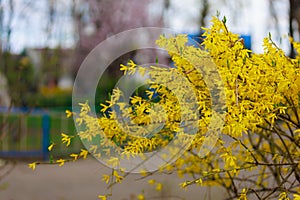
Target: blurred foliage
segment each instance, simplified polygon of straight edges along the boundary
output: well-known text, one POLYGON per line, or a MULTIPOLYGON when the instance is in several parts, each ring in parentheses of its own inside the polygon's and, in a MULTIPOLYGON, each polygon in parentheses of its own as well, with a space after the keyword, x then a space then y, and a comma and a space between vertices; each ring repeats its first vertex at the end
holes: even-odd
MULTIPOLYGON (((41 87, 39 92, 32 95, 28 98, 26 99, 29 107, 47 108, 53 110, 60 111, 71 110, 72 104, 72 89, 62 89, 58 87, 41 87)), ((96 105, 96 111, 100 110, 100 103, 104 103, 107 98, 109 97, 109 93, 113 88, 118 79, 110 76, 103 76, 99 82, 96 93, 95 97, 96 105)))
POLYGON ((42 92, 34 94, 27 99, 28 105, 30 107, 49 108, 60 111, 64 111, 66 109, 70 109, 70 108, 72 104, 72 91, 70 90, 64 90, 57 88, 59 87, 52 88, 48 88, 46 87, 41 89, 42 92), (49 91, 49 93, 44 93, 45 91, 49 91))
POLYGON ((14 55, 5 51, 2 55, 2 61, 0 65, 1 72, 6 76, 8 83, 8 88, 10 96, 12 101, 12 105, 17 106, 26 106, 28 102, 25 100, 30 96, 37 91, 37 87, 36 82, 34 75, 34 71, 33 66, 26 54, 25 50, 21 55, 14 55))
POLYGON ((61 47, 57 47, 53 49, 47 47, 45 48, 40 50, 41 55, 41 73, 40 75, 42 79, 42 85, 57 85, 58 81, 62 74, 65 67, 63 62, 65 59, 63 50, 61 47))

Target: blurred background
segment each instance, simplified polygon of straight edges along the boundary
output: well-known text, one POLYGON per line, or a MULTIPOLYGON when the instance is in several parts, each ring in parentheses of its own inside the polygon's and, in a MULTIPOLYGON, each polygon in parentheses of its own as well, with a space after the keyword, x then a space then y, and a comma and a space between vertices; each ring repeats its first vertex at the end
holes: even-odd
MULTIPOLYGON (((0 0, 0 162, 0 190, 1 194, 1 183, 9 170, 7 166, 10 161, 6 159, 22 159, 39 158, 47 160, 50 156, 47 147, 54 142, 57 146, 52 153, 53 157, 65 156, 82 148, 80 140, 76 137, 70 148, 66 148, 60 144, 60 133, 76 134, 73 120, 65 117, 65 110, 71 109, 72 103, 72 87, 78 70, 81 64, 90 51, 100 42, 113 35, 126 30, 141 27, 164 27, 171 28, 181 33, 185 33, 197 40, 201 35, 201 27, 209 27, 211 17, 220 13, 220 17, 226 16, 229 29, 233 32, 241 35, 245 42, 246 47, 257 53, 263 52, 262 41, 270 32, 273 39, 289 56, 294 57, 295 53, 288 41, 288 35, 293 37, 299 42, 300 18, 300 0, 254 0, 250 1, 238 0, 128 0, 23 0, 0 0)), ((104 101, 120 76, 119 64, 126 64, 129 59, 139 62, 155 62, 155 53, 133 51, 118 58, 113 62, 99 82, 96 98, 98 103, 104 101)))

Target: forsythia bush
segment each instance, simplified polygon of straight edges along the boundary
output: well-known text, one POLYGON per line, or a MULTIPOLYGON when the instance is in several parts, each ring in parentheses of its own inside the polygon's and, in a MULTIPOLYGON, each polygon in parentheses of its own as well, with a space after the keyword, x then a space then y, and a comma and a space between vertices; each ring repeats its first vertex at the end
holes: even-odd
MULTIPOLYGON (((300 83, 300 57, 290 58, 273 42, 270 35, 263 40, 264 54, 256 54, 244 48, 243 44, 237 35, 227 31, 226 20, 222 21, 215 17, 210 28, 205 28, 204 38, 203 49, 188 44, 188 39, 186 35, 179 35, 175 37, 161 36, 157 41, 157 45, 167 50, 174 63, 174 67, 164 68, 158 65, 148 66, 141 66, 130 61, 127 66, 122 65, 121 69, 126 74, 132 75, 138 73, 142 75, 147 73, 149 78, 149 88, 146 92, 148 98, 144 99, 138 96, 132 96, 127 104, 126 98, 120 89, 116 88, 112 93, 111 98, 103 107, 101 116, 97 118, 90 114, 89 103, 81 104, 81 113, 73 113, 78 125, 83 128, 79 135, 83 141, 89 144, 87 150, 96 157, 119 170, 113 170, 112 175, 103 175, 103 180, 111 186, 116 183, 121 182, 134 168, 124 169, 120 164, 123 159, 134 159, 138 157, 146 162, 151 152, 166 150, 160 157, 171 162, 167 164, 158 164, 160 171, 177 172, 180 177, 191 177, 180 184, 183 189, 194 184, 201 186, 223 186, 228 193, 227 199, 300 199, 300 111, 299 107, 300 83), (180 155, 171 160, 167 155, 180 155)), ((137 166, 142 176, 150 175, 146 167, 137 166)), ((71 160, 86 156, 86 150, 78 154, 71 154, 71 160)), ((296 50, 300 53, 300 44, 291 40, 296 50)), ((70 141, 64 133, 64 140, 68 145, 70 141)), ((103 195, 98 198, 106 199, 107 195, 103 195)), ((148 199, 139 194, 139 199, 148 199)), ((58 160, 58 164, 62 165, 62 160, 58 160)), ((32 163, 32 168, 39 163, 32 163)))

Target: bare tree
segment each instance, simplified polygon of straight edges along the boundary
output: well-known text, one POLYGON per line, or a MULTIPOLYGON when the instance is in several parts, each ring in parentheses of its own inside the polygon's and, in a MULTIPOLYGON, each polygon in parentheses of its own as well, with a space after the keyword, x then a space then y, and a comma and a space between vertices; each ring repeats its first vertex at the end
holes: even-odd
MULTIPOLYGON (((289 0, 289 32, 290 36, 294 38, 294 31, 298 31, 296 32, 300 33, 300 1, 298 0, 289 0), (299 28, 295 29, 294 24, 294 20, 297 22, 298 27, 299 28)), ((291 45, 291 49, 290 56, 293 57, 295 56, 295 52, 292 43, 291 45)))
POLYGON ((202 4, 202 8, 200 10, 199 25, 201 27, 205 27, 206 23, 206 17, 208 16, 210 5, 208 0, 203 0, 202 4))
POLYGON ((0 101, 0 106, 9 106, 10 104, 10 99, 9 95, 7 91, 7 79, 5 75, 8 69, 8 65, 10 46, 10 41, 12 30, 12 22, 14 15, 14 2, 13 0, 9 0, 7 8, 4 9, 5 6, 3 1, 1 0, 0 1, 0 57, 1 55, 0 64, 0 94, 1 92, 0 101), (6 11, 6 16, 7 16, 5 21, 5 9, 6 11))
POLYGON ((12 31, 12 22, 14 18, 15 14, 15 4, 14 0, 8 0, 6 7, 3 2, 4 1, 0 0, 0 23, 1 47, 2 51, 7 52, 11 51, 10 50, 10 42, 12 31), (5 8, 4 10, 4 6, 5 6, 5 8))
POLYGON ((78 41, 77 46, 77 57, 76 63, 77 68, 86 56, 95 46, 108 37, 117 33, 133 28, 149 26, 163 26, 163 12, 156 16, 150 16, 149 10, 149 6, 153 1, 149 0, 129 1, 122 0, 118 1, 96 0, 91 0, 83 1, 73 0, 72 13, 77 31, 77 36, 78 41))

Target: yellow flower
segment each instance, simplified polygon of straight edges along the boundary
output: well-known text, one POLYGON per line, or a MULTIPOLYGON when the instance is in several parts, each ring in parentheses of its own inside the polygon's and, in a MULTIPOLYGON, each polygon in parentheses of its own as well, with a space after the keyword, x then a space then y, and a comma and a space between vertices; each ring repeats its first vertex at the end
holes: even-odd
POLYGON ((247 188, 243 188, 243 189, 239 197, 239 200, 247 200, 248 199, 247 196, 248 189, 247 188))
POLYGON ((101 103, 100 105, 103 107, 100 111, 102 112, 106 112, 107 109, 109 109, 109 106, 106 105, 101 103))
POLYGON ((152 91, 146 90, 146 94, 148 95, 149 99, 152 99, 154 92, 155 91, 152 91))
POLYGON ((51 151, 53 148, 55 144, 53 142, 52 144, 48 146, 48 151, 51 151))
POLYGON ((107 182, 105 183, 108 184, 110 180, 110 176, 106 174, 101 175, 103 176, 102 178, 102 182, 103 181, 107 182))
POLYGON ((71 155, 70 153, 70 157, 73 157, 75 162, 77 160, 79 155, 77 154, 72 153, 71 155))
POLYGON ((188 185, 188 183, 186 182, 182 182, 184 183, 180 183, 180 187, 182 188, 186 188, 188 185))
POLYGON ((203 182, 201 178, 199 180, 198 178, 195 182, 200 185, 202 185, 203 182))
POLYGON ((151 185, 152 185, 156 183, 157 182, 153 179, 152 179, 147 182, 151 185))
POLYGON ((124 71, 124 74, 125 76, 128 70, 128 67, 122 64, 120 66, 120 71, 124 71))
POLYGON ((128 66, 128 73, 129 75, 133 75, 135 73, 137 65, 131 60, 129 60, 128 64, 127 62, 128 66))
POLYGON ((280 192, 279 199, 280 200, 289 200, 289 198, 286 192, 282 192, 281 194, 280 192))
POLYGON ((99 195, 98 198, 102 200, 106 200, 107 199, 106 195, 99 195))
POLYGON ((85 160, 87 158, 88 152, 87 150, 83 149, 81 149, 81 151, 79 155, 83 157, 85 160))
POLYGON ((113 176, 116 178, 116 182, 121 182, 123 179, 123 177, 118 174, 117 171, 114 170, 113 172, 113 176))
POLYGON ((145 200, 145 198, 143 194, 140 194, 137 196, 138 200, 145 200))
POLYGON ((142 169, 141 168, 140 173, 142 176, 147 176, 148 172, 146 170, 142 169))
POLYGON ((75 137, 74 136, 70 136, 66 134, 62 133, 61 132, 62 142, 67 144, 65 145, 68 147, 69 146, 71 142, 71 138, 75 137))
POLYGON ((70 110, 66 110, 65 112, 67 117, 68 118, 72 116, 73 114, 70 110))
POLYGON ((37 163, 35 162, 28 164, 28 167, 32 169, 33 170, 35 170, 37 163))
POLYGON ((60 159, 55 162, 59 163, 59 166, 63 166, 66 160, 62 159, 60 159))
MULTIPOLYGON (((161 68, 157 66, 146 67, 137 65, 131 60, 126 65, 121 65, 121 71, 130 75, 137 72, 141 74, 147 73, 149 87, 155 90, 145 90, 146 96, 140 97, 137 90, 135 96, 130 96, 129 103, 120 90, 113 93, 110 100, 101 105, 103 113, 115 106, 119 109, 95 117, 91 114, 88 104, 79 104, 82 108, 76 120, 77 125, 84 124, 84 129, 78 134, 81 138, 92 142, 94 138, 99 138, 97 146, 90 146, 89 151, 100 156, 106 153, 108 164, 116 167, 120 166, 121 159, 113 154, 121 153, 124 158, 138 157, 145 159, 145 153, 153 150, 167 148, 169 142, 176 137, 175 146, 191 143, 190 151, 183 153, 175 163, 159 170, 169 172, 177 171, 179 177, 183 178, 186 174, 195 175, 194 180, 184 182, 179 186, 186 188, 192 184, 211 186, 216 185, 223 178, 220 174, 223 170, 228 171, 224 177, 224 186, 230 186, 230 178, 249 165, 249 170, 254 173, 258 172, 258 184, 249 185, 249 188, 264 185, 266 173, 265 166, 255 164, 263 161, 268 163, 287 162, 280 149, 287 150, 292 159, 296 161, 299 156, 297 142, 300 140, 297 115, 300 109, 295 107, 299 104, 300 84, 300 55, 296 59, 287 57, 269 37, 264 39, 264 54, 255 54, 244 48, 239 36, 228 31, 225 22, 214 17, 210 28, 205 29, 203 37, 203 49, 186 44, 188 40, 187 35, 175 36, 161 36, 156 44, 168 51, 174 64, 172 68, 161 68), (276 136, 269 142, 269 136, 280 127, 279 121, 286 126, 283 132, 286 137, 282 142, 276 136), (232 138, 237 142, 225 144, 221 137, 212 137, 208 142, 206 135, 220 132, 232 138), (196 152, 201 152, 202 146, 216 146, 212 154, 199 159, 196 152), (224 129, 218 126, 219 120, 213 119, 216 110, 227 115, 220 115, 224 124, 224 129), (216 100, 220 100, 225 103, 214 111, 212 104, 216 100), (266 162, 259 151, 273 156, 266 155, 266 162), (111 147, 122 147, 113 152, 111 147), (218 94, 224 87, 224 94, 218 94), (243 135, 249 134, 248 141, 243 135), (272 148, 272 143, 277 144, 276 148, 272 148), (101 145, 101 152, 96 148, 101 145), (155 94, 159 98, 152 99, 155 94)), ((112 177, 115 182, 121 182, 123 173, 115 172, 111 176, 104 175, 102 180, 109 184, 112 177)), ((153 180, 147 181, 158 191, 163 190, 163 185, 153 180)), ((80 155, 74 154, 75 161, 79 157, 87 158, 88 150, 81 150, 80 155)), ((238 192, 240 199, 247 200, 247 189, 238 192)), ((70 136, 62 134, 64 143, 68 146, 71 140, 70 136)), ((290 168, 273 166, 285 175, 290 168)), ((290 190, 280 194, 279 199, 287 200, 290 190)), ((139 172, 144 176, 149 175, 143 170, 139 172)), ((296 43, 295 48, 300 51, 300 44, 296 43)), ((295 199, 300 200, 299 194, 294 194, 295 199)), ((168 149, 169 152, 179 152, 175 149, 168 149)), ((71 116, 71 112, 66 112, 67 116, 71 116)), ((108 196, 98 196, 104 199, 108 196)), ((281 134, 281 130, 276 133, 281 134)))
POLYGON ((293 194, 294 200, 300 200, 300 194, 293 194))
POLYGON ((154 188, 158 191, 161 191, 163 187, 164 186, 160 183, 157 183, 156 188, 154 188))
POLYGON ((146 69, 142 67, 140 67, 139 66, 138 71, 143 77, 145 75, 146 71, 146 69))

